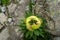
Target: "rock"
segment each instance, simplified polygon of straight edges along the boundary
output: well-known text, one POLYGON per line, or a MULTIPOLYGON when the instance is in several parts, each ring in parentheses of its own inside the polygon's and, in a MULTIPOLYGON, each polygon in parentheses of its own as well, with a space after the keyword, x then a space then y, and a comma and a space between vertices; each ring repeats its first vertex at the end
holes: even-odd
POLYGON ((9 36, 8 29, 6 27, 0 34, 0 40, 7 40, 7 39, 9 36))
POLYGON ((18 3, 20 0, 17 0, 18 3))
POLYGON ((15 10, 16 4, 11 3, 8 7, 10 13, 11 13, 15 10))
POLYGON ((29 10, 29 6, 26 6, 26 10, 28 11, 29 10))
POLYGON ((5 24, 3 23, 7 21, 7 16, 3 13, 0 13, 0 23, 3 24, 5 24))
MULTIPOLYGON (((47 0, 47 1, 49 5, 49 11, 50 9, 49 15, 52 19, 53 17, 53 19, 55 22, 55 30, 53 31, 50 30, 50 31, 53 35, 60 36, 60 5, 59 4, 60 0, 47 0)), ((53 27, 53 26, 54 25, 50 26, 50 29, 54 28, 53 27)), ((52 24, 51 22, 50 24, 52 24)))
POLYGON ((0 24, 0 29, 4 26, 0 24))
POLYGON ((24 3, 24 0, 22 0, 19 2, 20 4, 24 3))
POLYGON ((8 18, 8 22, 12 22, 12 18, 8 18))
POLYGON ((1 7, 2 12, 5 12, 6 11, 6 7, 2 6, 4 7, 1 7))
POLYGON ((60 37, 54 37, 54 39, 52 40, 60 40, 60 37))
MULTIPOLYGON (((12 23, 8 25, 8 28, 10 28, 8 29, 9 31, 10 38, 11 40, 17 40, 17 36, 20 36, 19 34, 19 32, 18 32, 19 28, 17 28, 18 26, 15 26, 20 23, 20 18, 24 18, 25 8, 27 6, 27 1, 26 0, 21 0, 24 1, 21 5, 18 6, 17 9, 15 10, 16 4, 11 3, 8 7, 9 9, 10 14, 14 15, 12 17, 13 17, 13 23, 12 23), (15 10, 15 12, 13 13, 12 12, 15 10), (9 25, 11 25, 9 26, 9 25), (18 34, 16 35, 16 34, 18 34), (9 29, 10 29, 10 30, 9 29)), ((11 22, 11 19, 8 20, 9 22, 11 22)), ((22 34, 21 37, 22 37, 22 34)), ((18 38, 19 39, 19 37, 18 38)))
POLYGON ((49 21, 48 24, 48 29, 51 30, 55 30, 54 23, 51 21, 49 21))

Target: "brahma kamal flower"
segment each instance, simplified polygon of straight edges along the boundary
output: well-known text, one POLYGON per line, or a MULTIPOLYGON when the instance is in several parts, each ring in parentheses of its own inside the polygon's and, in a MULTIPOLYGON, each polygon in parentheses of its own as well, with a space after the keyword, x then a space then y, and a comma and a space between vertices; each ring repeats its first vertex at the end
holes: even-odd
POLYGON ((26 20, 26 28, 31 31, 36 30, 34 29, 39 29, 42 23, 42 19, 35 16, 29 16, 31 17, 27 17, 26 20))

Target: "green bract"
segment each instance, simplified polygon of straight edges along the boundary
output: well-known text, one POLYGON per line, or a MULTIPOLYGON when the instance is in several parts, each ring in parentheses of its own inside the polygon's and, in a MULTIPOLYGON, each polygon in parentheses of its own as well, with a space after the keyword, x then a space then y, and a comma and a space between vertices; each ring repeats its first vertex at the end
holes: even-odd
POLYGON ((35 16, 31 16, 27 18, 26 19, 26 23, 25 21, 26 25, 26 28, 30 31, 34 31, 35 29, 39 29, 39 27, 40 27, 42 23, 42 19, 35 16))

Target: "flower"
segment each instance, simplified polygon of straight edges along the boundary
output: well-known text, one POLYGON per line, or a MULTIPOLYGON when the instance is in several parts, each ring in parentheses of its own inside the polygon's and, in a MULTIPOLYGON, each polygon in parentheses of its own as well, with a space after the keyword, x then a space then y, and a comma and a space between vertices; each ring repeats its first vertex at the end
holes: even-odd
POLYGON ((26 28, 31 31, 36 29, 40 29, 38 28, 40 27, 42 23, 42 19, 35 16, 31 16, 27 18, 26 19, 26 28))

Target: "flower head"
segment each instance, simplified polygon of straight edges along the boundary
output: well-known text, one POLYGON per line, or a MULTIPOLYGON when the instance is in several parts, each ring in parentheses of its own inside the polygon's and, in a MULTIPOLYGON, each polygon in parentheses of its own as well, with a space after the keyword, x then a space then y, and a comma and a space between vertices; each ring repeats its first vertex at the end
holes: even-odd
POLYGON ((26 21, 26 28, 31 31, 37 29, 41 26, 42 22, 42 19, 35 16, 31 16, 27 18, 26 21))

